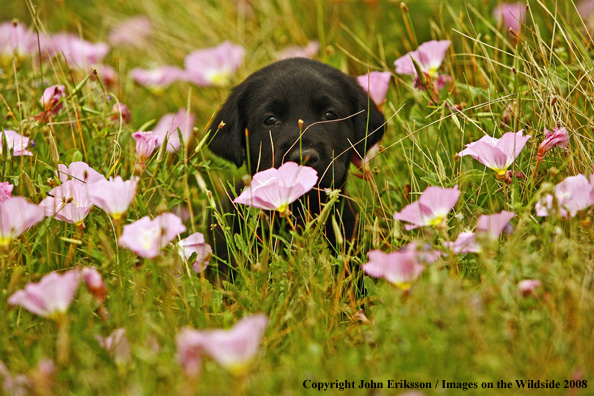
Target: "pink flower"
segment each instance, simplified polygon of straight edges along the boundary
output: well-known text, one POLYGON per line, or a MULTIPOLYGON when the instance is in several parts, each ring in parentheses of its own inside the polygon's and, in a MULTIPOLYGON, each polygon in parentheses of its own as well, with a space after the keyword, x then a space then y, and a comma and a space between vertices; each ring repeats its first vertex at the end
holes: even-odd
POLYGON ((445 242, 444 245, 456 254, 461 253, 466 253, 470 252, 474 253, 478 253, 482 250, 477 241, 477 237, 485 237, 489 239, 494 240, 498 238, 511 219, 515 216, 514 212, 503 211, 497 214, 479 216, 477 223, 477 229, 476 233, 468 232, 461 232, 455 242, 445 242))
POLYGON ((182 329, 176 338, 178 358, 188 376, 196 376, 201 370, 202 355, 206 354, 235 375, 245 374, 258 351, 261 339, 268 324, 268 319, 263 313, 245 317, 229 330, 210 330, 200 331, 189 328, 182 329))
POLYGON ((457 185, 453 188, 443 188, 431 186, 426 189, 421 195, 418 201, 413 202, 394 215, 394 219, 411 223, 404 226, 408 230, 424 226, 440 226, 445 223, 448 214, 458 201, 460 194, 457 185))
POLYGON ((177 357, 185 372, 188 377, 196 377, 201 372, 202 364, 202 354, 204 353, 203 346, 206 342, 206 338, 203 332, 187 327, 181 330, 176 337, 177 357))
POLYGON ((127 124, 130 122, 131 118, 131 113, 127 105, 126 105, 122 103, 115 103, 112 107, 112 113, 110 117, 110 119, 114 121, 119 121, 121 117, 121 119, 123 123, 127 124))
POLYGON ((91 202, 88 198, 84 184, 74 180, 70 180, 50 190, 47 197, 43 199, 39 205, 45 209, 45 215, 49 217, 53 215, 55 219, 80 226, 84 226, 83 221, 88 215, 92 206, 91 202))
POLYGON ((533 174, 536 178, 538 166, 548 151, 552 149, 553 147, 558 146, 562 148, 567 148, 569 143, 569 135, 565 127, 555 128, 552 132, 545 128, 545 139, 539 147, 536 158, 536 162, 533 174))
POLYGON ((476 234, 473 232, 465 232, 460 233, 457 238, 456 241, 452 242, 447 241, 443 244, 455 254, 464 253, 480 253, 481 249, 476 240, 476 234))
POLYGON ((500 213, 489 215, 483 215, 479 216, 477 223, 477 232, 485 234, 492 239, 497 239, 513 217, 515 217, 515 213, 507 211, 501 211, 500 213))
POLYGON ((0 360, 0 388, 3 392, 3 394, 13 396, 25 396, 31 394, 31 389, 33 388, 33 384, 30 378, 24 374, 18 374, 13 376, 8 369, 4 363, 0 360))
POLYGON ((3 144, 1 144, 3 138, 2 134, 6 137, 8 148, 13 150, 12 155, 15 156, 24 156, 22 155, 32 156, 33 154, 27 150, 26 150, 29 144, 29 138, 26 137, 12 130, 4 130, 0 135, 0 155, 2 152, 2 148, 3 144))
POLYGON ((245 53, 245 48, 226 41, 216 47, 197 50, 189 54, 185 59, 185 67, 187 78, 189 81, 199 86, 223 86, 228 85, 232 77, 242 63, 245 53))
MULTIPOLYGON (((245 317, 229 330, 209 330, 197 332, 192 336, 192 333, 186 332, 185 337, 186 340, 194 341, 194 350, 201 342, 200 349, 206 354, 235 375, 240 375, 245 374, 258 351, 261 339, 268 324, 268 318, 262 314, 258 314, 245 317)), ((178 352, 180 343, 178 341, 178 352)))
POLYGON ((436 250, 432 250, 429 244, 419 246, 416 242, 411 242, 402 248, 401 251, 404 251, 413 253, 417 261, 422 264, 429 264, 434 262, 439 259, 442 255, 441 251, 436 250))
POLYGON ((585 23, 586 27, 591 30, 594 26, 594 0, 581 0, 577 5, 577 9, 579 14, 585 23))
POLYGON ((98 79, 105 85, 109 88, 114 86, 117 80, 118 74, 112 66, 104 64, 95 64, 91 67, 87 68, 87 72, 91 73, 91 79, 95 81, 98 79))
POLYGON ((131 135, 136 141, 136 152, 139 163, 145 163, 150 157, 154 151, 159 145, 159 137, 155 135, 152 131, 146 132, 138 131, 131 135))
POLYGON ((480 140, 466 145, 466 149, 458 153, 458 157, 469 155, 491 169, 495 170, 499 176, 505 175, 509 166, 513 163, 523 149, 526 143, 530 139, 530 135, 523 136, 523 129, 516 133, 510 132, 506 133, 499 139, 487 136, 483 136, 480 140))
POLYGON ((187 262, 191 259, 192 254, 196 253, 196 257, 192 264, 192 268, 197 274, 204 270, 208 264, 212 253, 212 249, 209 244, 205 243, 205 239, 203 234, 196 232, 178 242, 179 252, 182 259, 187 262))
POLYGON ((552 132, 545 128, 545 139, 539 147, 537 156, 543 158, 546 153, 554 147, 557 146, 563 148, 567 148, 569 143, 569 136, 568 132, 565 127, 554 128, 552 132))
POLYGON ((423 72, 431 77, 438 77, 437 71, 440 67, 444 59, 451 42, 447 40, 437 41, 433 40, 422 44, 421 44, 416 51, 412 51, 396 60, 394 63, 396 67, 396 73, 401 74, 407 74, 417 76, 417 72, 411 58, 414 58, 421 68, 423 72))
POLYGON ((138 68, 131 69, 131 76, 134 82, 151 90, 156 93, 161 93, 163 90, 176 81, 185 79, 185 72, 181 69, 175 66, 164 65, 150 70, 138 68))
POLYGON ((12 305, 18 305, 37 315, 44 317, 49 317, 58 314, 65 313, 69 307, 78 289, 80 280, 80 273, 76 270, 72 270, 60 275, 55 271, 43 277, 39 283, 28 283, 23 290, 17 291, 8 299, 8 303, 12 305))
POLYGON ((125 46, 140 46, 147 44, 147 40, 152 31, 152 25, 150 19, 145 16, 135 16, 137 17, 132 17, 121 22, 111 30, 108 37, 108 41, 113 45, 118 46, 118 45, 125 46))
POLYGON ((530 295, 535 293, 538 288, 542 287, 542 285, 541 281, 532 279, 528 279, 518 282, 518 288, 524 297, 526 297, 530 295))
POLYGON ((123 227, 123 232, 118 242, 120 246, 131 250, 143 258, 153 258, 159 255, 161 250, 179 234, 186 231, 186 227, 182 223, 180 218, 171 213, 164 213, 151 220, 148 215, 134 222, 123 227))
POLYGON ((294 45, 287 46, 279 55, 278 58, 280 60, 297 57, 312 58, 319 52, 320 46, 319 41, 310 41, 306 46, 302 47, 294 45))
POLYGON ((392 75, 390 72, 382 72, 374 71, 358 77, 357 78, 358 83, 362 86, 369 95, 372 101, 378 106, 384 103, 387 93, 392 75))
POLYGON ((93 183, 99 181, 106 180, 104 176, 92 168, 86 163, 81 161, 80 161, 76 162, 72 162, 68 167, 63 164, 58 164, 58 170, 56 173, 62 183, 72 180, 76 181, 82 184, 89 183, 93 183))
POLYGON ((132 177, 129 181, 124 181, 119 175, 115 179, 103 180, 88 184, 88 193, 89 199, 92 203, 105 211, 116 220, 121 219, 134 199, 136 193, 139 177, 132 177))
POLYGON ((581 0, 577 5, 577 9, 579 13, 583 19, 587 19, 592 12, 594 12, 594 0, 581 0))
POLYGON ((93 65, 101 64, 103 59, 109 51, 109 46, 105 43, 91 43, 82 39, 77 35, 69 33, 59 33, 52 36, 52 43, 53 49, 50 55, 63 55, 66 59, 70 66, 79 69, 84 70, 93 65))
POLYGON ((130 345, 126 333, 126 329, 122 328, 118 328, 112 332, 108 337, 102 337, 95 334, 95 339, 98 341, 99 345, 107 351, 116 364, 126 364, 130 362, 132 357, 130 345))
POLYGON ((506 30, 512 29, 513 31, 518 32, 520 31, 521 25, 525 20, 525 10, 526 6, 522 3, 504 3, 499 5, 494 9, 493 14, 498 22, 503 21, 503 26, 504 24, 506 30))
POLYGON ((557 213, 562 217, 574 217, 578 211, 585 209, 594 204, 594 187, 585 176, 580 174, 580 175, 568 177, 554 187, 554 195, 548 194, 535 205, 536 213, 539 216, 548 216, 552 213, 557 213))
POLYGON ((370 170, 369 165, 370 161, 380 154, 381 150, 379 142, 374 145, 368 149, 366 153, 364 158, 360 158, 359 154, 355 150, 352 155, 351 161, 357 168, 363 172, 362 174, 355 174, 354 176, 361 178, 365 180, 372 180, 373 177, 370 170))
POLYGON ((6 64, 15 56, 18 58, 22 59, 34 53, 37 49, 37 38, 35 33, 27 28, 21 23, 9 22, 0 23, 0 64, 6 64))
POLYGON ((40 103, 44 108, 44 113, 46 117, 50 115, 56 115, 63 106, 63 102, 61 101, 65 94, 65 85, 54 85, 47 88, 40 99, 40 103))
POLYGON ((267 210, 276 210, 282 213, 286 211, 289 205, 311 190, 318 180, 317 171, 310 167, 299 165, 293 162, 287 162, 277 169, 273 168, 254 174, 251 184, 232 202, 267 210))
POLYGON ((385 253, 379 250, 375 250, 368 252, 368 262, 362 266, 365 273, 373 277, 377 278, 381 277, 386 279, 387 281, 404 290, 410 289, 413 283, 420 275, 425 267, 419 263, 415 252, 409 249, 389 253, 385 253))
POLYGON ((178 127, 181 132, 184 144, 184 146, 188 144, 193 135, 193 129, 195 121, 195 117, 184 109, 180 109, 178 112, 165 114, 159 121, 152 131, 159 139, 158 145, 161 145, 165 136, 168 136, 167 151, 171 152, 175 152, 179 151, 181 144, 178 132, 178 127))
POLYGON ((11 198, 14 186, 12 185, 7 181, 5 182, 1 182, 0 185, 0 202, 3 202, 10 198, 11 198))
POLYGON ((107 288, 101 276, 97 270, 93 267, 84 267, 81 271, 81 275, 88 289, 91 293, 97 302, 101 304, 105 301, 107 294, 107 288))
POLYGON ((45 216, 43 207, 30 203, 25 197, 14 196, 0 202, 0 246, 5 247, 9 246, 12 239, 17 237, 29 228, 43 220, 45 216))
POLYGON ((212 358, 232 373, 238 375, 242 374, 246 372, 259 349, 261 339, 268 325, 268 318, 262 314, 257 314, 245 317, 228 330, 211 330, 205 332, 207 340, 204 346, 205 352, 212 358))

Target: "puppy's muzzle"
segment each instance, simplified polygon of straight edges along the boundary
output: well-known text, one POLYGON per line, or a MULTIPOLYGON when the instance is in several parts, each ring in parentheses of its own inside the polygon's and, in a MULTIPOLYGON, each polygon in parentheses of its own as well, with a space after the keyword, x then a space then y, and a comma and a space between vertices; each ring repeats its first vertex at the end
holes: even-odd
POLYGON ((286 161, 290 161, 295 162, 299 164, 306 165, 311 167, 315 167, 318 163, 320 159, 320 155, 318 151, 314 148, 305 148, 300 151, 298 147, 297 147, 286 157, 286 161))

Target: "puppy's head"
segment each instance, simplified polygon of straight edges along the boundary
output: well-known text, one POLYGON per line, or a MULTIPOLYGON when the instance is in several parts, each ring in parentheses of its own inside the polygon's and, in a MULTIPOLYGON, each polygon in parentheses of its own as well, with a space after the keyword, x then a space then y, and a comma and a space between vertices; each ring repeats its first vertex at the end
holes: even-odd
POLYGON ((363 157, 367 149, 377 143, 384 133, 384 117, 355 79, 330 66, 317 61, 303 58, 293 58, 274 63, 257 71, 235 88, 215 118, 211 128, 215 134, 209 146, 214 153, 233 162, 239 167, 249 158, 248 166, 252 173, 272 167, 279 167, 283 162, 292 161, 316 168, 320 178, 319 187, 341 187, 345 182, 349 164, 355 149, 357 155, 363 157))

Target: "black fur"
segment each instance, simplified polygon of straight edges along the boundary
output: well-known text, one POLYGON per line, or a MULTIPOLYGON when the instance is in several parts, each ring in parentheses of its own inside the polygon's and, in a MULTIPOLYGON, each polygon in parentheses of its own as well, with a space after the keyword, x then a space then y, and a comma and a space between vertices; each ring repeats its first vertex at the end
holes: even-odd
MULTIPOLYGON (((316 169, 319 177, 319 188, 344 188, 352 155, 363 157, 367 149, 379 141, 384 132, 384 117, 355 79, 328 65, 317 61, 303 58, 293 58, 274 63, 257 71, 233 89, 227 100, 214 119, 211 128, 214 134, 209 146, 213 153, 232 162, 239 167, 249 158, 248 168, 252 174, 273 167, 277 168, 285 162, 290 161, 301 162, 316 169), (303 120, 302 132, 300 135, 299 120, 303 120)), ((352 239, 356 226, 356 211, 345 201, 342 214, 344 236, 352 239)), ((326 194, 313 190, 307 196, 310 211, 318 214, 326 194)), ((327 228, 329 239, 333 240, 332 228, 327 228)), ((226 257, 225 252, 217 251, 217 255, 222 258, 226 257)))

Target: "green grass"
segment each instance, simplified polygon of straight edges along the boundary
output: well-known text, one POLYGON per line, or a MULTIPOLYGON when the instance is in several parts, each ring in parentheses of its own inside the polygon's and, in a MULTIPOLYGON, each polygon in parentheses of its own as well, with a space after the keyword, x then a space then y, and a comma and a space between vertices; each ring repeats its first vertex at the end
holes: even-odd
MULTIPOLYGON (((176 109, 189 107, 197 119, 196 138, 200 141, 214 113, 229 93, 229 88, 202 88, 176 82, 159 97, 133 84, 127 73, 132 67, 182 63, 185 55, 195 49, 213 46, 228 39, 247 48, 247 56, 233 83, 275 60, 281 48, 315 39, 323 45, 317 58, 355 76, 370 70, 394 70, 392 61, 429 39, 449 39, 453 43, 441 71, 454 77, 455 88, 431 105, 427 94, 412 87, 411 77, 395 75, 384 110, 388 123, 381 154, 371 162, 374 178, 370 182, 351 177, 346 190, 361 212, 361 242, 333 253, 317 228, 305 232, 273 231, 255 209, 241 208, 247 227, 228 239, 239 268, 235 282, 216 281, 216 259, 207 274, 193 275, 171 247, 155 260, 142 259, 117 245, 114 229, 107 215, 95 207, 82 228, 47 218, 0 252, 0 358, 14 375, 26 374, 39 385, 38 394, 75 395, 314 394, 319 391, 303 388, 303 381, 386 380, 429 381, 508 382, 520 379, 588 380, 588 387, 575 394, 594 394, 594 290, 591 209, 570 220, 536 217, 533 204, 554 185, 570 175, 593 173, 594 81, 592 74, 593 43, 571 2, 532 1, 517 45, 491 15, 496 1, 408 2, 408 14, 396 2, 381 0, 374 6, 362 1, 252 0, 248 13, 237 12, 236 1, 27 1, 28 8, 14 1, 0 9, 0 20, 19 19, 43 32, 73 31, 92 41, 105 41, 112 24, 136 13, 149 15, 155 30, 151 47, 131 50, 112 48, 106 61, 120 72, 117 85, 109 89, 89 79, 78 94, 70 97, 51 125, 33 121, 44 85, 65 84, 69 93, 85 78, 58 59, 40 65, 33 58, 3 65, 0 75, 0 124, 35 139, 34 157, 11 157, 5 153, 0 160, 2 179, 15 185, 14 195, 23 195, 38 204, 55 182, 56 165, 82 159, 105 175, 131 177, 135 162, 133 133, 144 124, 176 109), (481 253, 444 258, 429 266, 408 294, 382 280, 364 279, 369 293, 364 297, 352 291, 357 280, 342 269, 364 264, 368 250, 394 251, 412 240, 438 247, 475 225, 477 216, 514 210, 513 231, 481 253), (271 318, 260 351, 246 376, 237 379, 211 360, 206 360, 201 377, 187 380, 175 356, 175 336, 184 325, 199 329, 228 328, 244 316, 262 311, 271 318), (49 272, 84 266, 95 266, 108 284, 107 317, 102 321, 90 293, 82 287, 67 314, 66 339, 54 322, 8 305, 8 296, 49 272), (512 168, 523 175, 504 188, 491 171, 472 159, 454 156, 470 141, 524 128, 532 137, 512 168), (430 185, 461 188, 462 194, 443 232, 429 229, 407 231, 391 217, 430 185), (109 335, 117 327, 125 327, 132 346, 131 363, 117 366, 93 337, 109 335), (536 152, 545 132, 559 124, 566 126, 571 136, 569 149, 549 151, 533 180, 536 152), (46 390, 35 377, 35 367, 44 356, 56 361, 59 343, 69 350, 46 390), (132 109, 131 125, 109 122, 109 112, 115 98, 132 109), (540 279, 544 285, 534 297, 522 298, 516 282, 528 278, 540 279), (249 229, 262 228, 267 238, 260 242, 249 229), (371 323, 355 319, 361 308, 371 323), (446 103, 463 107, 461 112, 452 113, 446 103), (58 143, 52 155, 50 136, 58 143)), ((247 172, 212 156, 205 147, 197 153, 190 151, 153 158, 139 183, 138 194, 124 222, 190 205, 189 231, 208 232, 211 191, 215 200, 229 193, 226 180, 239 179, 247 172)), ((514 389, 426 390, 424 394, 514 395, 528 393, 514 389)), ((533 392, 529 394, 573 394, 565 389, 533 392)), ((377 394, 401 394, 402 390, 384 389, 377 394)), ((346 394, 375 394, 360 389, 346 394)))

